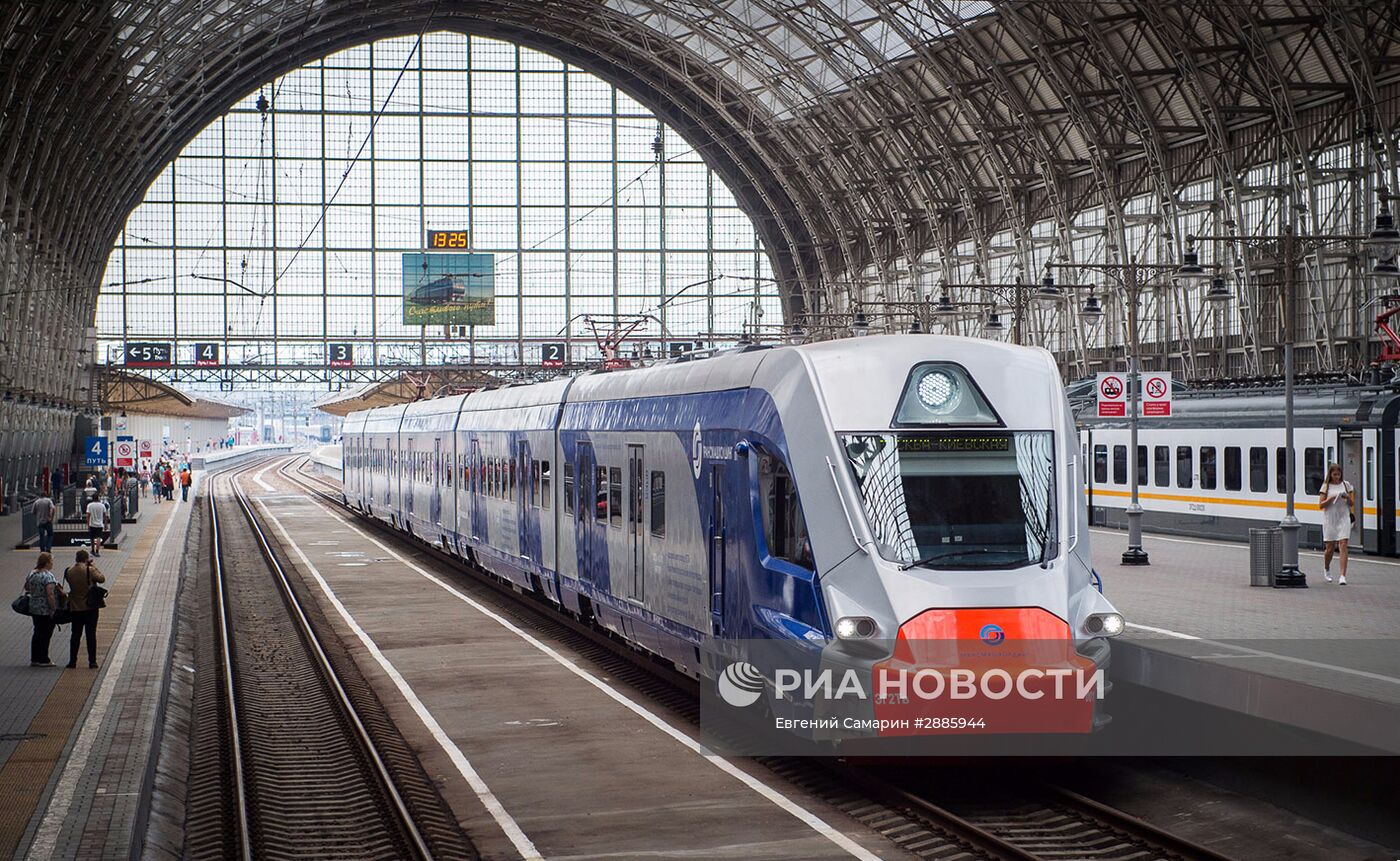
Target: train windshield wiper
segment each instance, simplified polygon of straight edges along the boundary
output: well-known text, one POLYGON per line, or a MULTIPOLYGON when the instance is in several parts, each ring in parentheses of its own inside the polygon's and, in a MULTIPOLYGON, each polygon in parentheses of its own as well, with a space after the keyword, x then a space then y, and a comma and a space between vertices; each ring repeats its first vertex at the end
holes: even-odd
MULTIPOLYGON (((1014 551, 999 550, 987 548, 968 548, 966 549, 936 554, 901 565, 899 570, 906 571, 914 567, 925 567, 937 562, 942 562, 967 556, 994 555, 1015 555, 1014 551)), ((947 566, 955 568, 970 567, 968 566, 947 566)))

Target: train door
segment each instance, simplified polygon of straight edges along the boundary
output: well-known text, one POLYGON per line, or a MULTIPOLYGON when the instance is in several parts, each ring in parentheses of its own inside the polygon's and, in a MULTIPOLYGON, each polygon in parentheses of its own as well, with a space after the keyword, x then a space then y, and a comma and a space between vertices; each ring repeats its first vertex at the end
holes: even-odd
POLYGON ((578 578, 580 583, 593 581, 593 542, 596 501, 595 474, 592 444, 581 442, 576 445, 576 457, 577 467, 576 476, 578 500, 575 509, 575 528, 576 552, 578 560, 578 578))
POLYGON ((1357 485, 1361 495, 1357 505, 1358 525, 1361 531, 1361 544, 1367 553, 1378 553, 1379 547, 1380 501, 1383 495, 1380 485, 1381 472, 1379 437, 1377 429, 1369 428, 1362 431, 1363 461, 1362 481, 1357 485))
POLYGON ((644 465, 644 447, 640 445, 628 445, 627 506, 626 521, 629 533, 630 567, 630 579, 627 598, 640 603, 645 601, 644 589, 645 573, 645 543, 646 529, 644 521, 646 496, 643 485, 644 465))
POLYGON ((1360 432, 1348 432, 1344 431, 1339 434, 1339 461, 1347 481, 1351 483, 1355 492, 1355 512, 1357 519, 1352 528, 1351 543, 1353 547, 1360 547, 1365 540, 1364 513, 1366 496, 1365 465, 1362 436, 1360 432))
POLYGON ((518 486, 519 493, 516 500, 517 544, 517 553, 520 561, 525 563, 527 567, 538 561, 538 555, 535 548, 539 541, 532 541, 531 506, 535 499, 535 485, 528 441, 520 439, 517 443, 516 459, 517 463, 516 472, 519 477, 518 486))
POLYGON ((463 485, 463 503, 465 507, 464 513, 468 524, 466 532, 471 542, 480 542, 485 533, 482 524, 484 513, 478 496, 483 489, 482 465, 478 438, 472 438, 468 448, 467 477, 463 485))
POLYGON ((434 441, 429 504, 430 510, 430 521, 441 533, 443 514, 443 493, 446 482, 443 467, 443 450, 441 437, 436 437, 434 441))
POLYGON ((724 464, 712 464, 710 471, 712 507, 708 533, 709 560, 710 609, 713 635, 724 634, 724 601, 727 527, 723 493, 725 470, 724 464))

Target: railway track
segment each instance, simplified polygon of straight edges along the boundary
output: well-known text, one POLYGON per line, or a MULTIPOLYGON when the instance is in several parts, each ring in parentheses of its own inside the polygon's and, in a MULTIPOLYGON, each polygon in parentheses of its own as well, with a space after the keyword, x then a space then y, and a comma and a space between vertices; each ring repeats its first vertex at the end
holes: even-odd
MULTIPOLYGON (((211 554, 211 602, 216 631, 223 754, 224 816, 192 821, 187 829, 187 851, 190 857, 388 859, 472 858, 476 854, 443 811, 430 811, 431 829, 420 829, 418 819, 431 804, 418 786, 413 793, 401 792, 396 781, 418 765, 406 748, 383 754, 362 713, 367 686, 344 683, 238 481, 249 467, 214 475, 208 495, 211 554)), ((204 769, 206 781, 216 771, 204 769)))
MULTIPOLYGON (((860 768, 822 758, 763 757, 755 760, 771 772, 867 825, 913 855, 933 860, 987 859, 1013 861, 1231 861, 1228 857, 1062 786, 1035 782, 1012 791, 984 788, 956 796, 943 787, 908 788, 899 778, 879 776, 877 769, 860 768)), ((511 600, 506 609, 512 619, 563 640, 584 658, 602 664, 611 678, 637 688, 679 720, 698 728, 699 714, 694 681, 645 657, 607 633, 555 613, 546 613, 531 599, 436 548, 414 544, 416 551, 470 574, 472 580, 511 600)), ((305 461, 289 460, 279 470, 284 477, 356 518, 358 514, 345 508, 336 485, 303 469, 305 461)), ((370 518, 360 521, 402 540, 402 535, 370 518)))

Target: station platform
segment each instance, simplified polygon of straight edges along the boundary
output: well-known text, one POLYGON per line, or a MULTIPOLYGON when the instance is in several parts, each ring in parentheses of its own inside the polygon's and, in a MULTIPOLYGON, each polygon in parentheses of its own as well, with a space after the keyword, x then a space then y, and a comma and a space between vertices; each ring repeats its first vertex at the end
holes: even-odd
MULTIPOLYGON (((29 666, 31 619, 6 611, 0 627, 0 759, 0 858, 129 858, 144 828, 141 799, 153 764, 152 750, 162 707, 175 603, 191 504, 181 502, 177 492, 174 502, 150 507, 139 523, 128 526, 121 549, 105 549, 95 562, 106 577, 110 595, 97 627, 99 669, 88 669, 84 642, 76 669, 67 669, 70 625, 56 630, 49 650, 55 669, 29 666)), ((8 599, 18 595, 39 553, 35 548, 0 553, 0 582, 8 599)), ((21 519, 14 515, 0 519, 0 541, 11 547, 17 542, 21 519)), ((55 547, 55 574, 61 580, 79 547, 55 547)))
MULTIPOLYGON (((1248 544, 1144 534, 1151 565, 1138 567, 1119 564, 1127 533, 1115 529, 1092 528, 1092 555, 1106 595, 1125 616, 1128 630, 1116 640, 1110 677, 1198 703, 1383 752, 1400 753, 1400 561, 1353 555, 1345 587, 1335 581, 1341 563, 1333 559, 1333 583, 1324 581, 1322 553, 1305 551, 1299 555, 1310 589, 1279 589, 1249 586, 1248 544)), ((1293 753, 1308 753, 1305 741, 1293 753)))
POLYGON ((862 859, 909 857, 864 824, 750 762, 728 760, 711 752, 626 679, 601 673, 588 655, 514 618, 486 586, 443 568, 440 563, 292 487, 274 472, 263 479, 277 488, 270 494, 251 481, 243 486, 321 608, 483 857, 561 858, 862 859))

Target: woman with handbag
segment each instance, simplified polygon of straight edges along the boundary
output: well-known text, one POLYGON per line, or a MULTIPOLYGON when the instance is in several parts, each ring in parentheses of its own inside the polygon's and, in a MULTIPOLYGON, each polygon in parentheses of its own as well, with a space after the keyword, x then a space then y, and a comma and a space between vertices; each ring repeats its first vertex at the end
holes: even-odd
POLYGON ((1323 539, 1325 543, 1324 562, 1324 580, 1331 582, 1330 566, 1335 551, 1340 557, 1340 572, 1339 585, 1347 585, 1346 576, 1348 564, 1348 544, 1355 519, 1353 486, 1344 479, 1341 465, 1334 463, 1329 465, 1326 481, 1319 491, 1319 505, 1323 513, 1323 539))
POLYGON ((53 558, 49 552, 40 552, 35 568, 25 579, 25 592, 29 599, 29 613, 32 619, 33 629, 31 640, 31 667, 52 667, 56 665, 49 659, 49 646, 56 623, 56 617, 64 602, 64 594, 52 572, 53 558))
POLYGON ((75 557, 75 564, 66 570, 64 576, 69 586, 68 610, 72 624, 70 639, 70 658, 66 668, 75 668, 81 639, 86 631, 88 661, 88 667, 97 668, 95 632, 100 608, 105 606, 106 589, 98 584, 105 582, 105 577, 92 562, 87 552, 79 550, 75 557))

